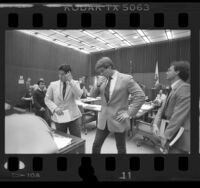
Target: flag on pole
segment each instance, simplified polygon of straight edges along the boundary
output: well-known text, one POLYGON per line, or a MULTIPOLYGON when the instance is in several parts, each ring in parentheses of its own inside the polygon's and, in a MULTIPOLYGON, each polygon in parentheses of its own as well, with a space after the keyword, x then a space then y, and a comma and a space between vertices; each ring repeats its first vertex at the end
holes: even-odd
POLYGON ((159 75, 158 66, 158 62, 157 60, 156 65, 155 71, 154 82, 154 83, 156 87, 159 83, 159 75))

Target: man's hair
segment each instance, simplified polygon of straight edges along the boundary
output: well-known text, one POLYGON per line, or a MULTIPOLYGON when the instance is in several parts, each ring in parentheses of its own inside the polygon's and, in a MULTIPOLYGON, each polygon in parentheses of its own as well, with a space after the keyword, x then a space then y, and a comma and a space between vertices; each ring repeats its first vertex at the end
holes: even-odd
POLYGON ((179 74, 178 75, 180 79, 186 82, 188 80, 190 72, 190 65, 188 61, 173 61, 171 64, 171 66, 174 66, 174 70, 177 71, 179 71, 179 74))
POLYGON ((113 70, 114 66, 114 65, 112 61, 109 57, 103 57, 101 58, 97 61, 97 62, 95 66, 95 70, 97 70, 97 69, 102 67, 105 68, 111 67, 113 70))
POLYGON ((39 79, 41 80, 38 80, 37 84, 40 85, 40 83, 44 83, 45 85, 45 81, 43 79, 39 79))
POLYGON ((68 72, 72 72, 70 65, 64 64, 62 65, 58 68, 59 72, 61 70, 65 72, 66 75, 68 72))

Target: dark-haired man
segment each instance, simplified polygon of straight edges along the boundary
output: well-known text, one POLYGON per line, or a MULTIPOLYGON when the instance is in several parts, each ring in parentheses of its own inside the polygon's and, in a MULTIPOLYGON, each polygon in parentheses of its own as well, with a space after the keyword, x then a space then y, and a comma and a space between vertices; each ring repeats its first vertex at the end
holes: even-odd
POLYGON ((161 144, 164 146, 172 140, 182 126, 185 130, 179 139, 169 150, 170 153, 190 153, 190 84, 186 83, 189 77, 190 67, 189 63, 185 61, 173 61, 170 66, 166 74, 167 75, 167 79, 171 84, 171 90, 166 99, 163 103, 156 116, 153 123, 153 128, 154 134, 158 136, 160 130, 159 128, 161 124, 161 120, 168 120, 168 124, 165 128, 164 132, 161 136, 161 144))
POLYGON ((46 95, 46 91, 44 90, 45 86, 45 81, 41 79, 37 82, 38 86, 37 90, 35 91, 34 91, 33 95, 33 99, 35 111, 35 114, 39 116, 45 120, 48 124, 50 126, 51 126, 51 122, 50 115, 48 112, 47 106, 46 105, 44 101, 45 95, 46 95))
POLYGON ((82 94, 82 90, 80 88, 78 81, 73 80, 71 67, 68 65, 61 65, 58 70, 59 80, 57 81, 51 82, 47 90, 47 92, 45 98, 45 102, 47 106, 53 114, 52 119, 55 122, 57 131, 58 130, 67 133, 68 129, 69 129, 70 134, 79 137, 81 137, 81 132, 80 128, 81 124, 81 113, 76 103, 76 99, 80 98, 82 94), (62 122, 63 123, 58 122, 56 115, 57 116, 62 116, 64 110, 68 110, 71 118, 70 121, 62 122))
POLYGON ((95 139, 93 145, 92 152, 95 154, 99 154, 104 141, 110 132, 114 133, 116 142, 117 149, 119 154, 126 154, 126 145, 125 138, 126 132, 130 127, 130 118, 135 117, 138 111, 142 105, 145 101, 145 97, 144 93, 137 83, 136 83, 131 75, 123 74, 114 69, 113 61, 108 57, 104 57, 97 61, 95 68, 98 74, 100 74, 100 78, 98 79, 96 84, 91 91, 91 96, 97 97, 96 96, 100 95, 102 100, 102 108, 100 113, 99 113, 97 129, 95 139), (131 99, 129 106, 129 94, 131 99))

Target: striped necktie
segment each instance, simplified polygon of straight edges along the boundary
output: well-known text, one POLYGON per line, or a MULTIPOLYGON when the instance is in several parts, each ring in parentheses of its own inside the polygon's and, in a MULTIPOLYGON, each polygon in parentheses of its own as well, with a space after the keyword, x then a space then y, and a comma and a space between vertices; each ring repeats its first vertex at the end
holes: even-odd
POLYGON ((106 86, 104 94, 105 96, 106 102, 110 101, 109 100, 110 90, 110 85, 112 77, 111 76, 108 78, 108 82, 106 86))
POLYGON ((63 82, 63 99, 64 99, 66 91, 66 82, 63 82))

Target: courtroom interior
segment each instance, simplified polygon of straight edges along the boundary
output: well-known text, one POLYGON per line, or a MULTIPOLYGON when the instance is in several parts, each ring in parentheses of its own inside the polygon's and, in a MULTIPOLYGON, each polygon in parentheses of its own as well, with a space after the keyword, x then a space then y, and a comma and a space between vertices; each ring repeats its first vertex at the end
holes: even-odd
POLYGON ((57 153, 72 154, 147 154, 190 153, 190 107, 190 71, 189 67, 190 61, 190 30, 107 30, 50 30, 10 30, 5 32, 5 153, 24 154, 53 154, 57 153))

